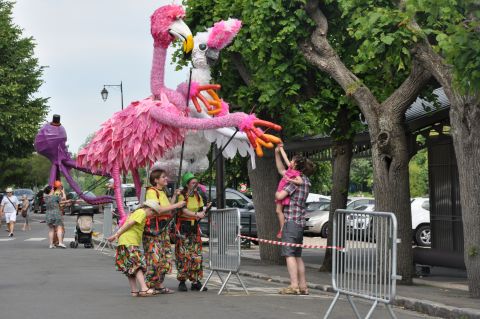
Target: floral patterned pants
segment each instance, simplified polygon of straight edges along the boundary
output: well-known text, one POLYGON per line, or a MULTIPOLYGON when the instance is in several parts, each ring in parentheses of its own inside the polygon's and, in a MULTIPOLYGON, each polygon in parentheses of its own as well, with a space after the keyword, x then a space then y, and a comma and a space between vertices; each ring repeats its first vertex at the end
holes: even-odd
POLYGON ((170 240, 167 230, 158 236, 154 236, 144 235, 143 240, 144 253, 145 255, 147 269, 145 278, 146 282, 149 287, 157 287, 164 282, 165 274, 172 272, 172 254, 170 240))

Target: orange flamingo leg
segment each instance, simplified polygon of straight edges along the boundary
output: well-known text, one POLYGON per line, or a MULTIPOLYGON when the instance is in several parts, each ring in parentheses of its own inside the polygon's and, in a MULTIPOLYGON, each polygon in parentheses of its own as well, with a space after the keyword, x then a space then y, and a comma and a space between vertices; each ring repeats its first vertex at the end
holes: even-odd
POLYGON ((209 114, 211 115, 215 115, 221 112, 221 101, 217 94, 216 94, 214 90, 218 90, 222 87, 217 84, 210 84, 198 86, 196 93, 191 96, 192 101, 198 113, 202 112, 202 109, 198 100, 200 100, 209 114), (212 99, 208 99, 202 95, 202 91, 206 91, 211 98, 212 99))
POLYGON ((262 157, 264 154, 262 147, 269 148, 273 148, 275 144, 281 144, 281 139, 273 135, 264 133, 261 129, 256 126, 263 126, 277 131, 281 130, 281 126, 274 123, 262 120, 254 120, 252 127, 245 129, 245 132, 252 146, 255 150, 257 156, 262 157))

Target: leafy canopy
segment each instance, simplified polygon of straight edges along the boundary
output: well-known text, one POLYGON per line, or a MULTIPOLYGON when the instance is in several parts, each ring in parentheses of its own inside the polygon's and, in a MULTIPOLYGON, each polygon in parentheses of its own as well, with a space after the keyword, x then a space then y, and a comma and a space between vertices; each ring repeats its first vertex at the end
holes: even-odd
POLYGON ((221 95, 230 104, 240 107, 243 111, 250 112, 255 105, 255 113, 264 118, 275 121, 283 126, 284 139, 300 136, 331 133, 335 127, 336 113, 340 107, 349 107, 352 114, 358 114, 339 86, 331 79, 317 71, 315 67, 306 62, 298 47, 298 43, 311 33, 313 26, 304 9, 305 0, 284 1, 280 0, 255 0, 214 1, 201 0, 187 2, 187 23, 194 33, 201 31, 218 21, 232 17, 242 20, 243 26, 231 46, 223 50, 220 62, 214 69, 213 76, 214 80, 222 85, 221 95), (251 81, 247 86, 237 70, 237 62, 243 63, 251 81))
POLYGON ((33 140, 39 128, 39 124, 44 120, 48 108, 46 104, 47 99, 34 96, 42 83, 43 67, 39 66, 38 61, 34 56, 34 43, 32 38, 23 37, 21 29, 12 23, 12 13, 13 3, 4 0, 0 0, 0 159, 5 159, 9 157, 21 157, 30 154, 33 150, 33 140))

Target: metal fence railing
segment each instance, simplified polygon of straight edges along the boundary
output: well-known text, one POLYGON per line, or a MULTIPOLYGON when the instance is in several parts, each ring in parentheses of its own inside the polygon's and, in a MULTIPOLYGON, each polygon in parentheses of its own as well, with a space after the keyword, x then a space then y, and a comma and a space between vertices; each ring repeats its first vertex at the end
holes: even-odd
POLYGON ((333 246, 344 247, 344 250, 333 250, 332 279, 333 288, 337 293, 324 318, 328 318, 341 294, 346 296, 357 318, 362 318, 354 302, 352 297, 357 297, 374 301, 365 318, 369 318, 379 303, 384 303, 392 318, 396 318, 390 305, 396 294, 396 280, 402 278, 396 274, 397 262, 397 221, 394 213, 374 212, 363 212, 348 210, 337 210, 334 215, 333 226, 333 246))
POLYGON ((207 284, 214 272, 216 272, 222 283, 222 285, 218 293, 221 294, 232 274, 237 277, 247 295, 248 291, 238 273, 241 261, 240 238, 239 238, 241 226, 240 221, 240 211, 236 208, 230 208, 228 209, 211 210, 210 214, 209 237, 209 264, 211 271, 201 289, 201 292, 207 284), (225 281, 219 272, 228 272, 225 281))

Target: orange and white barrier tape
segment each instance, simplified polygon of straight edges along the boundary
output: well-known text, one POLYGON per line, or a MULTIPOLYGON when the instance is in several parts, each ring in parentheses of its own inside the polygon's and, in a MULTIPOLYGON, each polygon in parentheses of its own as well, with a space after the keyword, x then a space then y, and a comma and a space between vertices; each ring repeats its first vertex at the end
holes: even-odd
POLYGON ((254 241, 270 244, 282 246, 293 247, 299 247, 309 249, 333 249, 341 251, 345 251, 345 247, 333 246, 313 245, 299 244, 283 242, 271 240, 263 239, 242 235, 238 235, 239 238, 242 238, 254 241))

